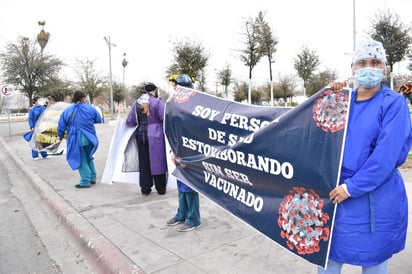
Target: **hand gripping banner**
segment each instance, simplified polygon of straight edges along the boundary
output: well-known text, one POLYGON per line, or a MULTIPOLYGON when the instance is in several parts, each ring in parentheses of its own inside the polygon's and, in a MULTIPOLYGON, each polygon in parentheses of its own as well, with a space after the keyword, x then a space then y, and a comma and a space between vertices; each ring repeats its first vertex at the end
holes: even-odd
POLYGON ((323 89, 295 108, 264 107, 247 105, 225 100, 191 89, 178 86, 166 104, 165 123, 165 132, 172 151, 179 163, 173 173, 176 177, 286 249, 314 264, 325 267, 328 257, 335 206, 329 199, 329 192, 338 184, 349 108, 349 92, 345 90, 336 92, 328 88, 323 89))

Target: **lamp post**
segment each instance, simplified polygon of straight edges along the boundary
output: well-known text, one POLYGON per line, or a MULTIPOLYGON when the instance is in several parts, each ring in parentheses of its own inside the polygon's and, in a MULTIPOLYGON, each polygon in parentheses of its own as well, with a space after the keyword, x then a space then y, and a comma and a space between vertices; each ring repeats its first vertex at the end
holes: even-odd
MULTIPOLYGON (((39 44, 41 48, 41 62, 43 67, 43 52, 48 42, 50 34, 44 30, 45 22, 46 21, 38 21, 38 25, 42 28, 40 32, 38 33, 37 37, 37 41, 39 44)), ((42 71, 41 76, 41 87, 43 90, 44 75, 42 71)))
MULTIPOLYGON (((126 55, 126 53, 123 54, 124 57, 122 61, 123 71, 123 80, 122 84, 124 93, 125 91, 125 86, 124 82, 125 78, 125 69, 128 64, 128 62, 125 57, 126 55)), ((119 113, 120 111, 120 107, 118 112, 119 113)), ((125 104, 122 105, 125 106, 125 104)))
POLYGON ((356 5, 355 1, 357 0, 353 0, 353 53, 355 53, 356 45, 356 5))
POLYGON ((112 46, 116 46, 115 44, 111 43, 110 36, 107 37, 104 37, 104 41, 105 40, 109 50, 109 77, 110 89, 110 93, 111 107, 110 105, 111 111, 111 115, 112 121, 114 118, 114 112, 113 97, 113 93, 112 78, 112 74, 111 57, 111 48, 112 46))
POLYGON ((215 95, 219 94, 218 93, 219 77, 220 71, 219 73, 218 69, 214 69, 216 76, 215 86, 216 85, 215 95))
POLYGON ((123 83, 123 89, 124 87, 125 71, 126 66, 128 65, 128 61, 125 59, 126 53, 122 54, 124 55, 124 57, 122 61, 123 71, 123 81, 122 85, 123 83))
MULTIPOLYGON (((22 39, 22 43, 21 48, 22 46, 22 52, 24 59, 24 73, 25 77, 24 81, 27 82, 29 81, 29 63, 28 61, 29 47, 28 43, 29 39, 28 37, 23 37, 22 39)), ((31 107, 32 97, 33 97, 33 93, 32 92, 29 96, 28 109, 31 107)))
POLYGON ((43 51, 48 42, 50 34, 44 30, 45 22, 46 21, 38 21, 38 25, 42 27, 41 31, 39 32, 37 36, 37 40, 41 48, 41 57, 43 57, 43 51))

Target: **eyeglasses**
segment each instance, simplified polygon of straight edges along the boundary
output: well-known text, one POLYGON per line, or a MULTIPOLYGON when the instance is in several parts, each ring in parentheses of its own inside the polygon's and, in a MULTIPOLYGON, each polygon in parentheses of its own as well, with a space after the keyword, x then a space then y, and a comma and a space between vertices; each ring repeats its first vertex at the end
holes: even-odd
POLYGON ((383 61, 379 59, 360 59, 356 61, 354 65, 358 67, 383 67, 384 65, 383 61))

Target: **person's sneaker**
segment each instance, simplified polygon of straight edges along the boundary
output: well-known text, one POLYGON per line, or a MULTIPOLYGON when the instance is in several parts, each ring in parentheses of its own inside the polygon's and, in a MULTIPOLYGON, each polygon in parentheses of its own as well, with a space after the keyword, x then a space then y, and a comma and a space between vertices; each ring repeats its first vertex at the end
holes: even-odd
POLYGON ((170 219, 166 224, 169 226, 174 226, 182 223, 182 221, 177 220, 174 218, 170 219))
POLYGON ((95 179, 94 181, 90 181, 90 182, 92 185, 96 184, 96 183, 95 179))
POLYGON ((198 226, 191 226, 185 223, 186 224, 184 224, 176 230, 178 230, 180 232, 187 232, 201 227, 200 223, 198 226))
POLYGON ((45 159, 50 159, 51 157, 50 156, 46 156, 46 157, 43 158, 45 159))
POLYGON ((36 157, 32 159, 35 161, 39 160, 39 157, 36 157))

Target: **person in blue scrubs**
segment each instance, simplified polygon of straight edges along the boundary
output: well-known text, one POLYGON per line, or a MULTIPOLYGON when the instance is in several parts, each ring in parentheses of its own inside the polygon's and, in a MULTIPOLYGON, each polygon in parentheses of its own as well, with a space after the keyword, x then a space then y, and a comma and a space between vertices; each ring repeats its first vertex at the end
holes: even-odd
POLYGON ((79 184, 74 185, 77 188, 87 188, 96 183, 96 171, 93 156, 97 149, 99 143, 94 124, 103 122, 100 114, 96 109, 96 108, 87 103, 87 98, 85 93, 81 91, 75 91, 72 102, 75 103, 63 111, 58 122, 58 135, 61 141, 63 138, 67 129, 67 151, 66 158, 70 166, 74 170, 78 170, 81 178, 79 184))
MULTIPOLYGON (((41 115, 46 109, 45 105, 40 105, 38 102, 39 97, 35 97, 33 100, 33 105, 30 109, 29 111, 28 120, 29 126, 31 131, 34 132, 36 124, 38 120, 41 115)), ((39 150, 35 149, 32 149, 32 156, 33 160, 38 160, 40 159, 39 155, 39 150)), ((43 150, 41 151, 40 152, 42 158, 46 159, 50 158, 47 152, 48 151, 43 150)))
MULTIPOLYGON (((181 224, 177 230, 180 232, 187 232, 201 227, 201 223, 199 205, 199 194, 194 190, 188 186, 178 179, 177 178, 178 196, 178 200, 179 204, 178 207, 177 212, 174 217, 165 223, 169 226, 173 226, 181 224)), ((176 77, 174 75, 169 78, 169 82, 173 83, 174 86, 178 85, 190 88, 193 88, 193 83, 192 78, 185 74, 181 74, 176 77)), ((173 156, 172 160, 175 164, 179 164, 179 159, 174 158, 173 156)))
MULTIPOLYGON (((405 248, 408 220, 408 200, 403 179, 398 169, 406 161, 411 145, 411 123, 408 105, 402 95, 391 89, 382 83, 384 72, 387 62, 386 54, 382 43, 371 39, 361 42, 355 52, 353 59, 352 66, 355 82, 359 86, 353 89, 344 152, 340 181, 339 185, 329 193, 330 198, 337 206, 329 256, 327 265, 327 269, 318 268, 318 274, 340 274, 343 264, 361 266, 363 274, 388 274, 388 261, 392 256, 405 248)), ((332 83, 331 87, 336 90, 342 88, 343 83, 332 83)))

